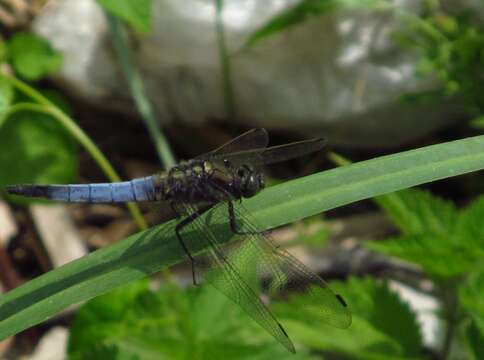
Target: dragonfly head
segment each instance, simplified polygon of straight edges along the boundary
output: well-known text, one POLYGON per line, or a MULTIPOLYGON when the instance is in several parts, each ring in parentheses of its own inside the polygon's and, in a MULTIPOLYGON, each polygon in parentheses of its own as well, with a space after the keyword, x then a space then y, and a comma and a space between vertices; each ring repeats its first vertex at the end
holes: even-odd
POLYGON ((265 185, 264 181, 264 177, 262 173, 254 170, 254 169, 246 165, 243 165, 237 169, 236 174, 238 181, 240 192, 243 197, 248 198, 256 195, 259 191, 263 189, 265 185))

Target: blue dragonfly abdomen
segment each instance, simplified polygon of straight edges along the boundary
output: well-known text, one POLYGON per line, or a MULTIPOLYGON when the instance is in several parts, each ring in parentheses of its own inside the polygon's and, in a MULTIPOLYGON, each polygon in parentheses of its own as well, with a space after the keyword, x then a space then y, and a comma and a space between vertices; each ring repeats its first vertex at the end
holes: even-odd
POLYGON ((31 197, 36 197, 45 198, 58 201, 71 202, 110 203, 137 201, 154 201, 160 198, 160 194, 156 192, 156 188, 155 184, 157 183, 155 175, 134 179, 130 181, 109 183, 83 184, 53 185, 35 185, 31 184, 21 185, 13 185, 7 187, 7 193, 31 197))

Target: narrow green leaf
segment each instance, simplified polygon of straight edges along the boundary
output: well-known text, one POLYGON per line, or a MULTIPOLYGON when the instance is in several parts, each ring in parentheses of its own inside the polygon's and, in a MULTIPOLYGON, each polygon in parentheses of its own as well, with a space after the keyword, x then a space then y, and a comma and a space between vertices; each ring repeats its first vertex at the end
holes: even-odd
POLYGON ((27 80, 32 81, 37 80, 50 74, 54 73, 60 69, 63 59, 62 54, 54 50, 46 40, 39 36, 31 33, 17 33, 8 41, 8 52, 9 58, 14 69, 19 75, 27 80))
POLYGON ((139 31, 144 32, 150 31, 152 24, 152 0, 96 0, 100 6, 102 6, 107 11, 125 21, 139 31))
POLYGON ((484 136, 478 136, 469 138, 421 148, 381 157, 337 168, 284 183, 267 189, 255 197, 245 201, 246 207, 256 215, 264 230, 279 226, 341 206, 361 200, 404 189, 429 182, 483 169, 484 165, 484 136))
MULTIPOLYGON (((246 206, 258 220, 264 230, 295 221, 345 204, 424 183, 482 169, 484 168, 484 136, 474 137, 386 156, 323 172, 284 183, 262 191, 260 195, 245 201, 246 206)), ((3 295, 0 299, 0 338, 4 338, 45 320, 67 306, 105 293, 118 286, 145 276, 180 261, 185 258, 174 234, 175 220, 131 236, 111 246, 97 251, 43 275, 3 295)), ((222 239, 229 241, 233 236, 226 222, 222 224, 210 223, 213 231, 222 239)), ((198 245, 196 231, 187 232, 188 241, 198 245)))
POLYGON ((7 110, 12 103, 13 101, 15 92, 13 87, 9 82, 0 80, 0 126, 2 125, 4 118, 4 116, 7 110))
POLYGON ((380 0, 303 0, 296 5, 279 13, 251 34, 245 44, 245 47, 249 47, 263 39, 276 34, 291 27, 302 23, 307 20, 310 16, 318 16, 342 8, 361 8, 365 9, 372 8, 376 8, 388 5, 387 2, 380 0))
POLYGON ((479 360, 484 358, 484 334, 483 330, 478 328, 474 322, 472 322, 466 331, 467 344, 472 357, 471 359, 479 360))

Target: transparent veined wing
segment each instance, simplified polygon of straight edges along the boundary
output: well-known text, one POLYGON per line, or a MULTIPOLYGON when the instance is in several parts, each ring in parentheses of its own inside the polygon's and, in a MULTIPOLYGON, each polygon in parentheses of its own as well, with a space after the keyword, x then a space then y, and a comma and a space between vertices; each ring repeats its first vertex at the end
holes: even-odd
POLYGON ((246 150, 242 151, 224 154, 213 154, 209 159, 210 161, 219 162, 227 161, 234 165, 251 165, 256 166, 267 165, 300 157, 320 150, 324 147, 325 143, 324 139, 316 138, 318 139, 313 139, 290 143, 266 148, 246 150))
MULTIPOLYGON (((212 208, 203 219, 199 218, 193 222, 193 226, 198 230, 198 241, 204 241, 208 248, 209 265, 206 270, 204 278, 243 309, 258 323, 290 351, 294 351, 293 344, 282 326, 258 296, 259 282, 261 278, 267 279, 267 288, 272 296, 282 290, 296 291, 304 294, 308 297, 307 308, 299 310, 309 312, 314 319, 341 328, 347 328, 351 323, 351 314, 348 307, 341 296, 333 292, 324 280, 283 249, 277 246, 268 234, 259 233, 254 221, 250 215, 243 208, 235 207, 236 221, 243 225, 243 230, 251 232, 243 235, 237 235, 233 233, 227 221, 229 217, 228 212, 228 203, 221 202, 212 208), (239 241, 228 246, 225 241, 235 235, 239 241), (224 226, 215 232, 211 229, 219 226, 224 226)), ((195 244, 187 244, 189 249, 195 248, 195 244)), ((189 208, 190 213, 196 208, 189 208)))
POLYGON ((338 328, 348 328, 351 324, 351 313, 348 306, 341 295, 334 292, 322 278, 283 248, 276 244, 267 232, 261 233, 260 226, 256 226, 256 221, 242 203, 234 205, 234 215, 239 225, 247 234, 243 235, 242 247, 255 248, 254 252, 259 253, 259 261, 260 273, 269 279, 268 287, 270 291, 277 292, 281 290, 303 294, 307 297, 308 308, 299 310, 309 312, 314 320, 318 320, 338 328), (315 308, 314 304, 318 304, 315 308))
POLYGON ((212 151, 196 157, 196 159, 208 160, 213 157, 217 157, 226 154, 235 153, 250 150, 259 149, 263 149, 267 147, 269 140, 268 134, 266 130, 262 128, 257 128, 248 131, 244 133, 224 144, 218 148, 212 151))
MULTIPOLYGON (((254 249, 247 248, 230 251, 231 247, 224 243, 231 234, 227 221, 226 203, 220 203, 211 208, 206 217, 199 217, 186 227, 197 233, 197 238, 187 239, 181 234, 189 251, 200 248, 200 241, 209 250, 203 254, 208 257, 208 263, 205 267, 202 261, 197 260, 196 267, 204 272, 203 278, 240 307, 278 341, 290 351, 295 352, 294 346, 284 329, 267 307, 261 300, 258 295, 253 281, 255 277, 251 276, 251 265, 256 266, 256 257, 248 253, 254 249), (220 228, 216 233, 211 230, 213 226, 225 225, 225 232, 220 228), (224 238, 219 237, 221 233, 225 233, 224 238)), ((197 209, 189 204, 185 204, 189 213, 194 213, 197 209)))

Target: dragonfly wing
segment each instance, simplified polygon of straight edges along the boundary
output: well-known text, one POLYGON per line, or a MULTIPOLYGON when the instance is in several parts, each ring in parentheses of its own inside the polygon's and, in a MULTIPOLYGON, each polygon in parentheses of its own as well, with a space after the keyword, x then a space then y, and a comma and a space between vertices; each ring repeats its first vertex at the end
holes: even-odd
POLYGON ((196 157, 196 159, 208 160, 213 157, 231 153, 239 152, 254 149, 263 149, 267 147, 269 141, 268 134, 266 130, 262 128, 256 128, 248 131, 242 134, 228 142, 224 144, 218 148, 208 153, 196 157))
POLYGON ((258 166, 263 165, 267 165, 300 157, 320 150, 324 147, 325 143, 323 139, 318 138, 316 139, 307 140, 266 148, 245 150, 226 154, 213 154, 210 160, 222 162, 226 160, 235 165, 248 164, 258 166))
MULTIPOLYGON (((211 209, 205 218, 207 222, 200 217, 194 220, 189 226, 193 226, 197 234, 197 238, 186 244, 188 249, 199 249, 201 245, 194 242, 203 241, 209 250, 205 255, 208 255, 210 264, 204 275, 205 280, 238 305, 277 340, 291 352, 295 352, 293 344, 282 326, 259 297, 247 274, 247 259, 254 258, 244 252, 236 251, 233 256, 223 243, 231 236, 230 228, 227 224, 226 204, 220 203, 211 209), (217 234, 223 233, 227 235, 220 239, 210 228, 219 225, 225 226, 225 232, 217 230, 217 234)), ((187 211, 193 213, 196 209, 187 204, 187 211)))
MULTIPOLYGON (((287 290, 306 295, 308 306, 300 311, 307 311, 315 321, 319 320, 330 325, 340 328, 348 328, 351 324, 351 313, 347 304, 340 295, 332 291, 325 281, 296 258, 276 244, 272 238, 266 233, 261 233, 253 217, 241 204, 237 204, 234 209, 235 217, 238 224, 248 234, 244 236, 244 240, 241 247, 254 249, 250 252, 258 254, 258 272, 264 277, 269 279, 268 289, 272 292, 287 290)), ((247 249, 242 253, 250 253, 247 249)))
POLYGON ((265 149, 262 155, 264 165, 285 161, 291 159, 300 157, 314 152, 320 151, 325 145, 324 139, 318 138, 312 139, 275 146, 265 149))

